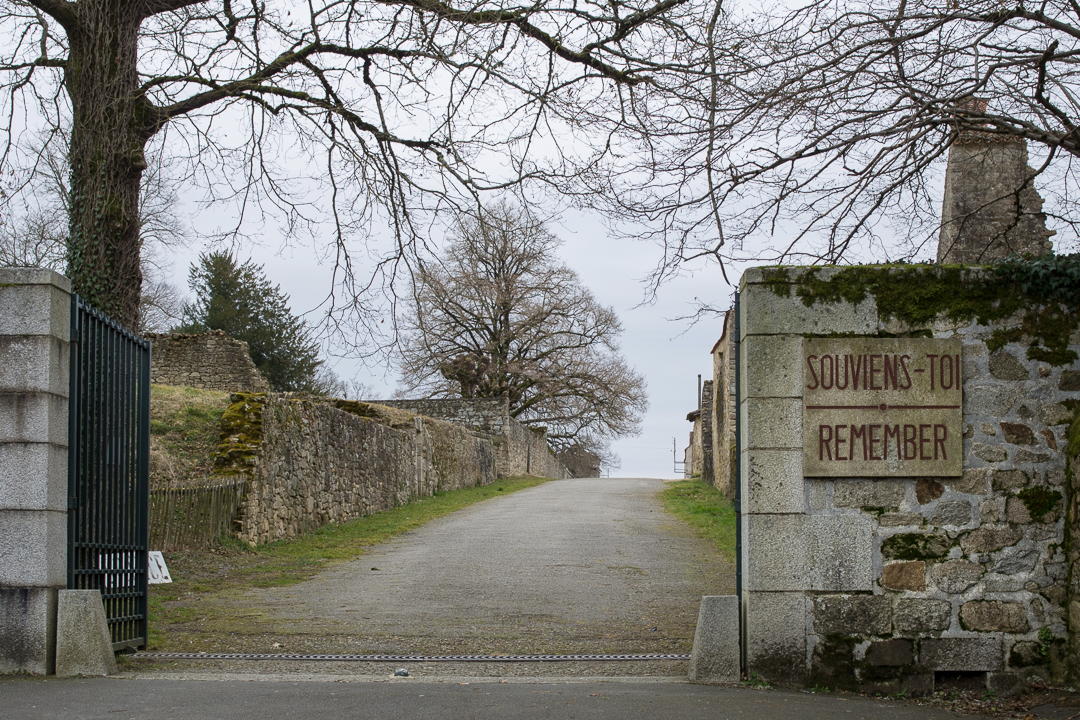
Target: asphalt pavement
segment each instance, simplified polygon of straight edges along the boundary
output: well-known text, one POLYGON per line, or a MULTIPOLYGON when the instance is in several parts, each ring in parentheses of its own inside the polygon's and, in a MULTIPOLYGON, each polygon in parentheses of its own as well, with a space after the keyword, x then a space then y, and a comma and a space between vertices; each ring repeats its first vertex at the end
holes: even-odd
POLYGON ((553 679, 415 681, 411 678, 359 681, 290 678, 225 675, 210 679, 114 678, 80 679, 0 679, 0 718, 7 720, 224 720, 321 720, 344 718, 351 720, 696 720, 825 720, 848 719, 889 720, 943 720, 961 717, 943 710, 895 702, 784 691, 702 686, 658 679, 585 680, 553 679))

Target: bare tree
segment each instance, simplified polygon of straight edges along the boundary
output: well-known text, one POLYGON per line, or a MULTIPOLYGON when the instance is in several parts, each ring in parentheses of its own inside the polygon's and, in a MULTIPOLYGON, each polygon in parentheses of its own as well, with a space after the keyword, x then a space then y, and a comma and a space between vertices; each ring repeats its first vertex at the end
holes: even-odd
POLYGON ((567 190, 570 179, 597 170, 612 150, 603 136, 594 145, 581 142, 594 127, 613 132, 633 119, 637 92, 673 56, 693 13, 688 0, 591 0, 567 4, 546 1, 520 5, 504 0, 457 5, 440 0, 115 0, 0 0, 0 118, 0 174, 33 170, 40 147, 16 142, 29 125, 69 130, 70 185, 68 271, 78 291, 106 311, 134 325, 140 284, 138 182, 150 162, 146 144, 156 136, 176 176, 204 190, 208 202, 233 202, 238 232, 249 217, 273 213, 291 233, 319 236, 332 246, 345 295, 354 301, 365 290, 365 275, 355 271, 349 241, 366 238, 374 218, 392 220, 396 247, 371 262, 393 262, 420 234, 413 223, 424 211, 435 210, 531 179, 567 190))
POLYGON ((550 443, 558 449, 588 440, 591 448, 601 448, 604 439, 634 434, 647 403, 644 380, 620 357, 617 341, 622 328, 613 310, 599 304, 571 270, 555 258, 558 241, 531 213, 504 202, 490 206, 479 216, 465 216, 459 221, 454 239, 441 262, 422 264, 414 274, 414 304, 404 321, 404 337, 400 352, 403 382, 409 392, 420 391, 435 397, 507 397, 512 415, 528 425, 546 427, 550 443))
POLYGON ((717 2, 690 56, 685 84, 670 87, 684 100, 674 109, 647 115, 640 153, 627 153, 621 170, 597 180, 595 200, 604 208, 633 219, 632 233, 641 237, 643 212, 655 219, 648 231, 664 247, 657 280, 695 259, 826 262, 907 257, 938 235, 941 172, 948 149, 963 134, 979 133, 988 138, 1021 138, 1030 144, 1054 225, 1077 230, 1077 160, 1080 156, 1080 6, 1071 0, 1006 3, 996 0, 806 0, 795 9, 785 3, 764 11, 717 2))

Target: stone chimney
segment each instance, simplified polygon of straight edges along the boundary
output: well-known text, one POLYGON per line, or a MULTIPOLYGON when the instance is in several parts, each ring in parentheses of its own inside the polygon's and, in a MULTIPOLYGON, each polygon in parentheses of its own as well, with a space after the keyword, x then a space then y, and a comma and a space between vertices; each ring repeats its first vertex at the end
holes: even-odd
MULTIPOLYGON (((937 258, 939 263, 974 264, 991 263, 1011 255, 1041 256, 1053 253, 1049 239, 1053 232, 1047 229, 1042 199, 1033 185, 1034 170, 1028 166, 1026 141, 1020 138, 969 130, 960 133, 950 148, 946 173, 937 258)), ((986 111, 986 100, 971 99, 966 106, 977 112, 986 111)))

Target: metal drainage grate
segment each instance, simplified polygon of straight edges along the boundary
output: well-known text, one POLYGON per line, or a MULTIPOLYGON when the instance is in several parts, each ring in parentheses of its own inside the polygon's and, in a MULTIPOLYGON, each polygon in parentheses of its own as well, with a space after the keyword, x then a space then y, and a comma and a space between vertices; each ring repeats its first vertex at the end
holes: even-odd
POLYGON ((133 655, 133 659, 158 660, 272 660, 297 661, 400 662, 525 662, 624 661, 683 661, 691 659, 688 654, 585 654, 563 655, 429 655, 355 654, 219 653, 142 652, 133 655))

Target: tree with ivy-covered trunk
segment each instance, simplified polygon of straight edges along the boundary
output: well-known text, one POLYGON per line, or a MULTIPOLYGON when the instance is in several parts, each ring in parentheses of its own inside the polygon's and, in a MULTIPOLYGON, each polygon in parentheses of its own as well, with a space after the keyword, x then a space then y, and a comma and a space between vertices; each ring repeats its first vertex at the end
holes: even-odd
POLYGON ((274 215, 289 234, 326 238, 344 294, 355 307, 371 279, 353 260, 374 227, 392 227, 391 248, 366 265, 393 269, 420 237, 418 220, 427 213, 477 204, 484 190, 513 188, 528 180, 567 191, 584 191, 574 178, 598 173, 612 154, 611 133, 621 132, 659 85, 655 81, 700 15, 690 0, 592 0, 570 5, 545 1, 520 5, 499 0, 459 5, 443 0, 315 0, 303 4, 280 0, 2 0, 0 12, 0 198, 27 193, 38 161, 49 145, 69 141, 70 187, 68 270, 76 290, 97 307, 135 327, 140 283, 139 180, 149 162, 167 162, 178 177, 206 192, 206 202, 228 204, 237 224, 219 231, 236 239, 251 216, 274 215), (594 144, 586 140, 594 130, 602 130, 594 144))
POLYGON ((230 253, 218 251, 201 254, 190 269, 188 282, 195 299, 184 308, 184 324, 174 330, 188 333, 218 330, 247 343, 252 360, 274 390, 320 392, 325 380, 320 374, 319 346, 307 324, 290 311, 288 297, 279 287, 268 280, 261 266, 249 260, 241 263, 230 253))

